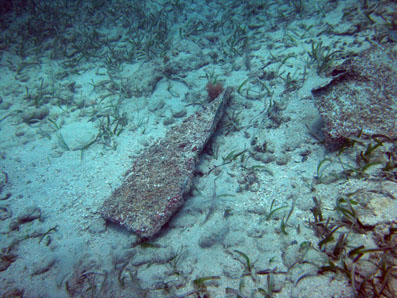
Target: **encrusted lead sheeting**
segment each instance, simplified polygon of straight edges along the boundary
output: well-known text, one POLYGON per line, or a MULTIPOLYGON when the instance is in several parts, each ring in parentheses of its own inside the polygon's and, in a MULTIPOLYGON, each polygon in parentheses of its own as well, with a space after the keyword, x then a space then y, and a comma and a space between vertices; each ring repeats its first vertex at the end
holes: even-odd
POLYGON ((360 131, 364 134, 368 135, 381 134, 386 135, 391 138, 397 138, 396 116, 397 112, 397 85, 396 81, 397 71, 397 46, 393 44, 380 47, 373 47, 350 58, 337 69, 333 71, 338 77, 325 87, 313 91, 316 101, 316 105, 325 122, 325 127, 324 131, 329 143, 359 135, 360 131))
POLYGON ((173 214, 184 203, 184 196, 190 189, 193 175, 200 153, 215 130, 218 122, 223 115, 225 106, 231 96, 231 89, 227 88, 225 92, 217 98, 204 106, 202 110, 185 119, 181 124, 173 127, 164 138, 152 145, 137 158, 121 186, 115 190, 109 198, 105 200, 101 213, 105 219, 119 224, 124 227, 142 237, 150 237, 157 233, 173 214))

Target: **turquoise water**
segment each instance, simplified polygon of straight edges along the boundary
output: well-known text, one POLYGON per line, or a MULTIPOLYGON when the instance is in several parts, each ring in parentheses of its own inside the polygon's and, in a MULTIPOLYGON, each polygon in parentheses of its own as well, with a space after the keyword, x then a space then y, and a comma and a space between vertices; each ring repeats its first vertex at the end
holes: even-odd
POLYGON ((395 297, 396 202, 396 91, 395 1, 329 1, 281 0, 259 1, 130 1, 124 0, 56 1, 0 1, 0 235, 1 239, 0 290, 2 297, 395 297), (231 95, 224 107, 214 111, 212 107, 226 93, 231 95), (109 217, 102 208, 107 200, 117 210, 109 217))

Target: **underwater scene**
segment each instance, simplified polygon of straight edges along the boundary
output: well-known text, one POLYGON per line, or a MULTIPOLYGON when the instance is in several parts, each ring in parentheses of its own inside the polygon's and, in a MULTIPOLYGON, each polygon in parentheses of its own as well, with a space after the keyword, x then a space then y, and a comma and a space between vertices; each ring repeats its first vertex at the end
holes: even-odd
POLYGON ((53 298, 81 297, 148 298, 244 298, 397 297, 397 0, 151 0, 0 0, 0 297, 53 298))

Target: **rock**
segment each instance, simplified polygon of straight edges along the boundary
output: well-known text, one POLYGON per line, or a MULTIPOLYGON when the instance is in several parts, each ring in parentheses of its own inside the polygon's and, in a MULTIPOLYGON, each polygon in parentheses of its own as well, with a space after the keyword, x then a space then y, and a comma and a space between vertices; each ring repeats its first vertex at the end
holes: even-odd
POLYGON ((357 137, 360 131, 366 135, 382 134, 392 138, 397 138, 396 122, 395 117, 397 113, 397 86, 396 82, 397 72, 397 52, 392 45, 384 45, 384 50, 380 47, 373 47, 351 58, 331 72, 336 77, 327 85, 312 91, 316 101, 316 105, 325 123, 324 131, 327 143, 332 145, 353 136, 357 137))
POLYGON ((33 263, 31 276, 41 275, 42 274, 48 271, 53 267, 56 262, 55 258, 48 258, 50 259, 41 260, 41 261, 34 264, 33 263))
POLYGON ((36 220, 41 218, 41 209, 38 207, 27 207, 23 212, 22 214, 17 217, 17 220, 19 224, 22 224, 36 220))
POLYGON ((24 123, 30 124, 38 121, 43 119, 49 114, 49 110, 47 106, 44 106, 40 108, 30 109, 28 110, 23 112, 21 116, 24 123))
POLYGON ((9 205, 1 205, 0 208, 0 221, 2 221, 12 217, 12 211, 9 205))
POLYGON ((164 108, 165 104, 165 102, 161 99, 157 99, 159 100, 153 100, 148 103, 148 110, 153 113, 160 110, 164 108))
POLYGON ((215 130, 218 122, 223 115, 225 106, 231 97, 232 89, 228 88, 221 96, 204 106, 202 110, 185 119, 180 125, 172 127, 165 137, 147 148, 141 155, 137 157, 131 169, 127 171, 125 179, 121 186, 115 190, 109 198, 105 200, 101 213, 105 219, 123 226, 141 237, 150 237, 157 233, 161 228, 179 208, 184 203, 184 196, 190 189, 193 176, 201 151, 215 130))
POLYGON ((21 225, 41 218, 41 210, 39 207, 35 207, 31 206, 33 207, 27 207, 17 218, 12 220, 9 225, 9 230, 12 231, 19 230, 19 229, 21 225))
POLYGON ((134 266, 140 266, 144 264, 165 264, 170 262, 177 254, 173 249, 165 248, 154 248, 150 251, 145 252, 147 253, 140 253, 134 256, 133 260, 131 260, 131 264, 134 266))
POLYGON ((148 96, 152 94, 155 89, 157 84, 163 77, 161 66, 156 63, 152 62, 145 62, 134 72, 132 76, 130 85, 132 89, 132 94, 137 97, 148 96))
POLYGON ((105 230, 106 232, 106 223, 103 219, 99 218, 100 219, 96 220, 89 225, 88 230, 90 234, 96 234, 103 233, 105 230))
POLYGON ((0 174, 0 193, 2 193, 4 187, 7 185, 8 181, 8 175, 5 171, 1 171, 0 174))
POLYGON ((199 238, 199 242, 198 243, 201 248, 208 248, 218 243, 221 243, 225 238, 228 233, 228 227, 223 224, 219 222, 218 223, 213 225, 210 230, 206 230, 203 235, 199 238))
POLYGON ((0 103, 0 110, 8 110, 12 105, 12 103, 3 101, 0 103))
POLYGON ((172 117, 176 118, 180 118, 185 117, 187 113, 185 109, 181 109, 183 110, 176 111, 172 113, 172 117))
POLYGON ((207 65, 211 62, 211 58, 203 53, 202 48, 194 42, 187 39, 182 39, 176 43, 174 48, 177 49, 174 56, 166 63, 164 69, 164 73, 167 77, 171 77, 174 75, 185 76, 185 74, 193 70, 199 69, 205 65, 207 65))
POLYGON ((3 291, 2 298, 11 298, 24 297, 24 292, 23 288, 22 290, 15 288, 11 288, 13 289, 9 289, 4 292, 3 291))
POLYGON ((298 245, 288 245, 282 252, 282 257, 283 263, 287 268, 291 268, 300 260, 302 260, 305 251, 300 249, 300 246, 298 245))
POLYGON ((276 163, 277 165, 282 166, 288 164, 289 160, 289 156, 285 154, 283 154, 277 158, 276 163))
POLYGON ((232 279, 237 280, 241 278, 241 265, 237 262, 233 262, 235 263, 229 263, 223 264, 222 269, 223 267, 223 274, 228 278, 232 279))
POLYGON ((255 226, 251 227, 247 230, 247 236, 250 237, 254 238, 258 238, 262 237, 265 232, 262 228, 255 226))
POLYGON ((167 126, 171 125, 175 123, 175 119, 173 118, 165 118, 163 121, 163 125, 166 126, 167 126))
POLYGON ((62 137, 65 142, 70 149, 75 150, 82 147, 86 144, 93 140, 96 136, 98 132, 98 129, 95 124, 91 121, 75 121, 64 125, 60 128, 58 132, 62 137))
POLYGON ((0 272, 2 272, 8 269, 8 268, 12 263, 16 261, 17 257, 17 255, 11 254, 2 254, 1 252, 0 257, 0 272))

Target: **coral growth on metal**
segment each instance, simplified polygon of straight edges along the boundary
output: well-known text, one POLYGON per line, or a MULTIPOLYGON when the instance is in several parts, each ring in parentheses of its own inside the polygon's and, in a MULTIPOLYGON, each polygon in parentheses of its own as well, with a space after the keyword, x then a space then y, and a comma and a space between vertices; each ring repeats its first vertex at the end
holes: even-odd
POLYGON ((358 135, 360 131, 367 135, 381 134, 386 135, 391 138, 397 138, 397 124, 396 120, 397 110, 397 46, 389 45, 383 47, 375 46, 347 60, 340 66, 333 70, 334 80, 324 87, 313 91, 316 101, 316 105, 325 122, 325 126, 324 131, 329 143, 341 141, 349 137, 358 135))
POLYGON ((127 173, 124 181, 120 187, 115 190, 109 198, 105 200, 101 213, 105 219, 120 224, 141 237, 150 237, 157 233, 184 202, 184 195, 190 190, 193 174, 201 151, 215 130, 216 126, 224 111, 225 105, 232 95, 229 87, 221 96, 203 106, 202 110, 190 116, 179 125, 175 126, 167 133, 165 137, 149 147, 136 159, 132 167, 127 173))

